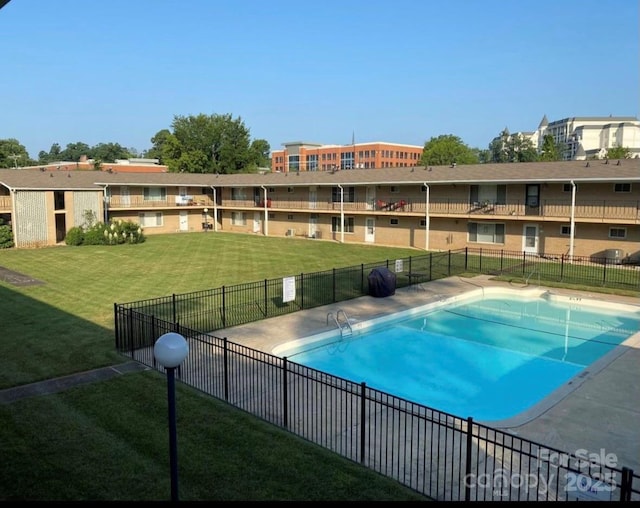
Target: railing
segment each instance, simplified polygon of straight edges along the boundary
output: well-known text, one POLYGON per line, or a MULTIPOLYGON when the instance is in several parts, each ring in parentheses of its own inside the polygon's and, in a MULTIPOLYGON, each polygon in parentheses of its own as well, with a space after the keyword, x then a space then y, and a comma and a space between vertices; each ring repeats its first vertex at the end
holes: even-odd
MULTIPOLYGON (((433 215, 492 216, 567 218, 571 216, 571 202, 567 200, 542 200, 539 206, 533 207, 520 200, 508 201, 504 203, 488 202, 471 202, 445 198, 434 198, 429 201, 429 213, 433 215)), ((427 207, 424 199, 418 199, 400 195, 384 195, 370 201, 343 202, 342 208, 347 212, 361 212, 396 215, 409 214, 425 214, 427 207)), ((640 201, 594 200, 592 201, 577 201, 574 211, 574 218, 601 219, 612 219, 640 221, 640 201)), ((307 199, 279 198, 270 198, 267 203, 267 208, 275 210, 308 211, 339 211, 341 206, 339 202, 320 200, 311 202, 307 199)), ((223 199, 220 206, 231 209, 264 208, 264 202, 247 199, 237 200, 223 199)))
MULTIPOLYGON (((640 500, 640 477, 627 468, 611 467, 476 423, 471 419, 448 414, 302 365, 213 336, 213 331, 249 322, 350 299, 369 294, 367 274, 375 267, 396 268, 398 259, 295 276, 296 300, 283 303, 283 279, 274 279, 124 304, 114 304, 115 344, 118 351, 146 365, 161 370, 153 357, 153 346, 158 336, 171 330, 183 334, 190 343, 190 355, 178 371, 179 379, 195 388, 368 467, 437 500, 557 500, 584 499, 593 494, 609 500, 640 500)), ((484 273, 528 280, 535 273, 543 280, 622 288, 640 293, 640 271, 636 267, 611 264, 606 258, 585 258, 560 255, 541 257, 523 252, 464 249, 401 259, 405 271, 424 273, 426 282, 462 273, 484 273)), ((398 285, 407 285, 403 277, 398 285)))
POLYGON ((10 196, 0 196, 0 211, 11 211, 12 207, 12 197, 10 196))
POLYGON ((190 195, 191 199, 187 200, 181 199, 181 196, 173 195, 168 195, 163 199, 146 199, 142 196, 138 195, 132 195, 128 197, 118 196, 111 196, 107 198, 107 205, 110 209, 119 208, 131 209, 151 208, 195 207, 199 208, 206 207, 213 208, 213 201, 209 195, 190 195))
POLYGON ((305 439, 369 468, 433 499, 460 501, 486 500, 490 501, 573 500, 591 499, 631 501, 640 499, 640 477, 629 468, 612 465, 607 460, 595 461, 577 453, 569 453, 477 423, 471 418, 462 418, 338 377, 244 346, 135 311, 131 309, 116 320, 116 329, 125 329, 120 346, 125 353, 138 362, 161 371, 153 356, 153 345, 158 336, 170 331, 181 333, 188 340, 190 353, 176 373, 180 381, 305 439), (131 320, 121 321, 126 314, 131 320))

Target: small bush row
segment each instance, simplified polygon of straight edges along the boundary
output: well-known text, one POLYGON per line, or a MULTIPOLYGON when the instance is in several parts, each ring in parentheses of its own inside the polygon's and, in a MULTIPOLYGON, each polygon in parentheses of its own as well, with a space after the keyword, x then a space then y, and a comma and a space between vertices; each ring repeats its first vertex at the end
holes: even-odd
POLYGON ((129 243, 132 244, 141 243, 146 240, 140 225, 132 221, 114 220, 108 223, 98 222, 89 225, 79 226, 71 228, 67 233, 65 237, 65 243, 72 246, 87 245, 113 245, 129 243))

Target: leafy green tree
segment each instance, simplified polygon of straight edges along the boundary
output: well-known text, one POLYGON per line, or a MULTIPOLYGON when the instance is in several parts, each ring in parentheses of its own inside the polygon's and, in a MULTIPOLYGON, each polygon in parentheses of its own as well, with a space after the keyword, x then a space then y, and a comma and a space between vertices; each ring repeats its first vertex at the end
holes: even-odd
POLYGON ((251 150, 249 131, 240 118, 233 118, 230 114, 220 115, 216 114, 210 115, 199 114, 194 116, 175 116, 172 125, 172 132, 159 131, 152 139, 154 146, 149 153, 160 153, 162 162, 167 165, 172 172, 213 173, 228 173, 251 172, 258 166, 258 150, 251 150))
POLYGON ((626 159, 631 157, 631 150, 627 147, 613 147, 607 150, 607 158, 612 159, 626 159))
POLYGON ((501 163, 516 162, 533 162, 538 160, 538 155, 537 150, 530 138, 519 133, 511 135, 506 128, 489 144, 489 151, 491 155, 491 162, 501 163))
POLYGON ((563 156, 563 151, 561 145, 555 142, 553 136, 547 133, 543 138, 543 142, 541 150, 541 154, 539 156, 539 161, 557 161, 562 160, 563 156))
POLYGON ((93 159, 99 160, 105 163, 112 163, 116 161, 116 159, 127 159, 132 157, 131 152, 117 143, 100 143, 91 148, 87 155, 93 159))
POLYGON ((8 139, 0 139, 0 168, 15 168, 33 165, 35 162, 30 157, 25 147, 15 138, 10 138, 8 139))
POLYGON ((458 136, 449 134, 447 135, 441 135, 437 137, 432 137, 429 141, 425 143, 420 163, 425 166, 432 165, 448 165, 453 163, 460 164, 475 164, 479 162, 478 156, 476 152, 465 144, 458 136))
POLYGON ((61 152, 61 146, 57 143, 53 143, 49 151, 50 152, 40 151, 38 155, 38 163, 45 164, 52 162, 62 161, 61 152))
POLYGON ((270 155, 271 149, 270 145, 266 140, 262 139, 257 139, 251 142, 251 146, 252 158, 256 163, 258 167, 270 167, 270 155))
POLYGON ((161 164, 164 164, 163 159, 164 155, 163 148, 168 139, 173 136, 168 129, 162 129, 155 134, 151 139, 152 147, 144 153, 145 157, 159 160, 161 164))
POLYGON ((90 157, 91 153, 91 148, 86 143, 80 142, 76 143, 70 143, 66 145, 65 149, 60 152, 60 159, 57 159, 62 161, 79 162, 82 155, 90 157))
POLYGON ((508 142, 510 137, 510 133, 506 127, 489 145, 489 150, 491 158, 490 161, 496 163, 501 163, 510 162, 509 154, 508 149, 508 142))
POLYGON ((531 139, 520 134, 512 136, 508 145, 508 150, 511 162, 534 162, 538 160, 538 155, 537 150, 531 139))

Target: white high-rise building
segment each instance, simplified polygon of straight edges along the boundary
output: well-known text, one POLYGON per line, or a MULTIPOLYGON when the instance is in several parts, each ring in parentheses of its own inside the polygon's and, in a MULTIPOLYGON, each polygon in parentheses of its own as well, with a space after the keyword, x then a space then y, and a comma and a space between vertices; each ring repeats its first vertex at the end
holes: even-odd
POLYGON ((640 158, 640 121, 634 117, 573 117, 549 122, 545 114, 536 131, 530 134, 530 139, 540 152, 543 144, 545 135, 550 134, 556 143, 564 148, 563 155, 564 160, 583 160, 595 158, 606 158, 609 148, 621 147, 629 149, 631 158, 640 158))

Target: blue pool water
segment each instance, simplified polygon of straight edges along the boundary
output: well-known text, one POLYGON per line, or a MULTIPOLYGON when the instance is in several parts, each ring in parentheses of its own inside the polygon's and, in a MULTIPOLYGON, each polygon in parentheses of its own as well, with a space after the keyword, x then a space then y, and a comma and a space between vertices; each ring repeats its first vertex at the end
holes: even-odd
POLYGON ((545 298, 526 298, 510 295, 505 297, 486 296, 424 311, 404 318, 354 330, 353 336, 343 338, 338 334, 321 340, 297 341, 295 348, 286 350, 282 355, 297 363, 357 382, 366 382, 368 386, 462 417, 471 416, 480 421, 500 420, 514 416, 529 408, 582 371, 586 367, 610 351, 640 330, 640 311, 607 309, 570 302, 551 301, 545 298))

